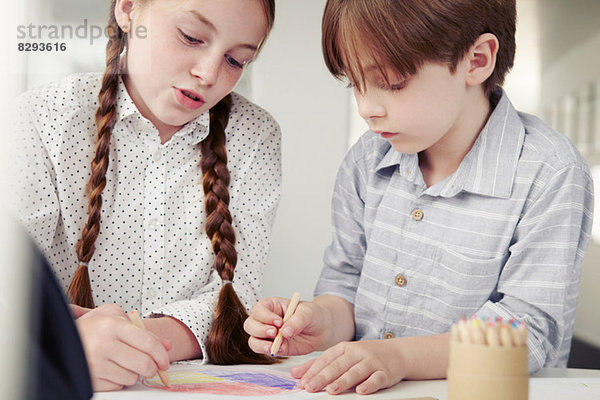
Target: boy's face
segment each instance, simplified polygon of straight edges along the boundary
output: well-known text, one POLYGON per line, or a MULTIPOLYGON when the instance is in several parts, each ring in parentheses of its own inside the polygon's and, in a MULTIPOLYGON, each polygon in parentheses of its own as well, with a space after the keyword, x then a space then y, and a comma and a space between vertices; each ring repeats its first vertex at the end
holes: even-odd
POLYGON ((365 66, 365 87, 362 93, 355 87, 354 92, 360 114, 368 124, 371 130, 388 141, 396 151, 409 154, 420 152, 437 145, 448 146, 454 145, 453 138, 460 134, 461 128, 468 120, 466 72, 464 60, 457 67, 456 71, 452 74, 447 64, 425 63, 415 75, 404 78, 390 70, 385 71, 388 77, 389 85, 376 67, 365 66))

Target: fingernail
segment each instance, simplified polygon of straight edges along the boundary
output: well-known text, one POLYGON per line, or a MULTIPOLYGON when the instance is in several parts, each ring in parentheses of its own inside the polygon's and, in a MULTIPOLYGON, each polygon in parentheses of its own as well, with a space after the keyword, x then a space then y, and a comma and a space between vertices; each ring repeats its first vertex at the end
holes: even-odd
POLYGON ((270 351, 270 347, 269 345, 265 345, 263 350, 264 350, 265 353, 269 353, 270 351))
POLYGON ((283 329, 283 335, 287 337, 288 337, 292 336, 293 332, 293 330, 292 328, 288 326, 283 329))
POLYGON ((316 391, 316 384, 312 382, 306 385, 306 390, 312 392, 316 391))
POLYGON ((282 324, 282 320, 278 319, 275 319, 273 322, 274 325, 278 327, 280 327, 282 324))
POLYGON ((298 383, 298 387, 301 389, 304 389, 304 381, 302 380, 301 379, 298 383))
POLYGON ((329 385, 329 389, 334 392, 337 392, 339 389, 339 384, 337 383, 333 383, 329 385))
POLYGON ((268 328, 266 334, 267 332, 267 335, 271 337, 275 336, 276 332, 275 334, 276 330, 273 328, 268 328))

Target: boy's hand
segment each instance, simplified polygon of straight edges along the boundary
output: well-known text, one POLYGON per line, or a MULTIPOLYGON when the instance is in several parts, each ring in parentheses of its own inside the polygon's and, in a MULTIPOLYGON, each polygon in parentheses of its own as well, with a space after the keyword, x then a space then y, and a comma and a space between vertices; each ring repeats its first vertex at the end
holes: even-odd
POLYGON ((167 352, 171 347, 171 343, 165 339, 160 339, 150 332, 137 328, 131 323, 123 310, 118 305, 111 304, 98 307, 83 314, 76 321, 85 352, 92 379, 94 391, 101 391, 118 390, 136 383, 139 377, 153 377, 157 372, 158 368, 165 371, 169 366, 169 356, 167 352))
POLYGON ((373 340, 354 342, 342 342, 325 351, 321 356, 291 370, 292 376, 296 378, 301 378, 299 386, 309 392, 317 392, 325 388, 329 394, 338 394, 356 386, 356 393, 363 395, 373 393, 381 389, 390 387, 405 378, 405 368, 401 352, 396 351, 395 339, 390 340, 373 340))
POLYGON ((248 318, 244 324, 244 329, 250 336, 248 343, 250 348, 257 353, 269 354, 272 343, 280 327, 282 330, 283 342, 277 355, 284 356, 306 354, 319 349, 323 342, 323 337, 327 330, 326 318, 329 313, 325 308, 313 302, 300 302, 295 312, 282 327, 283 316, 290 300, 277 297, 269 297, 261 300, 253 307, 248 318))

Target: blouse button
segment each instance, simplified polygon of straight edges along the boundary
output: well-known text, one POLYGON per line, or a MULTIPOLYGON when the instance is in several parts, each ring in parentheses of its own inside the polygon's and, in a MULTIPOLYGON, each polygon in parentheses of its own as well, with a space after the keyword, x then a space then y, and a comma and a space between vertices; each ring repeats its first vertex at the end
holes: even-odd
POLYGON ((403 287, 407 284, 407 279, 402 275, 400 274, 395 277, 395 281, 398 286, 403 287))
POLYGON ((418 221, 422 220, 423 216, 423 213, 421 209, 414 209, 411 214, 412 218, 416 221, 418 221))
POLYGON ((149 221, 149 228, 154 230, 158 228, 158 220, 155 218, 154 218, 149 221))
POLYGON ((161 159, 162 155, 161 151, 162 150, 158 149, 154 152, 153 157, 153 159, 158 162, 161 159))
POLYGON ((391 339, 395 337, 393 333, 392 332, 388 332, 383 335, 384 340, 385 339, 391 339))

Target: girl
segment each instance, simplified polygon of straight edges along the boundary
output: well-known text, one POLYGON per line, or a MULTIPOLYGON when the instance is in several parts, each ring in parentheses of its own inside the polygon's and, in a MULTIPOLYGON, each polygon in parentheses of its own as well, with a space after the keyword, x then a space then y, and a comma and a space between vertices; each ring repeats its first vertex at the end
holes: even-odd
POLYGON ((353 87, 358 109, 370 128, 348 153, 339 171, 332 202, 333 240, 324 255, 324 266, 312 302, 303 302, 282 327, 281 316, 289 301, 278 298, 265 299, 254 307, 245 325, 253 350, 266 354, 279 327, 284 338, 281 355, 295 355, 325 349, 320 357, 291 371, 306 390, 337 394, 354 387, 359 394, 368 394, 404 379, 445 378, 448 365, 450 327, 466 314, 528 323, 529 370, 566 366, 574 322, 581 265, 590 237, 593 203, 592 181, 585 161, 571 142, 533 116, 517 112, 500 86, 515 57, 515 0, 440 1, 436 0, 327 0, 323 21, 323 47, 326 64, 335 77, 347 79, 353 87))
POLYGON ((115 390, 168 368, 169 361, 202 357, 214 363, 269 363, 273 360, 250 352, 242 327, 246 309, 258 299, 271 228, 279 197, 280 177, 280 128, 269 114, 232 91, 245 66, 258 54, 274 22, 274 0, 229 0, 223 3, 206 0, 112 0, 108 31, 105 75, 78 74, 20 97, 18 156, 25 163, 17 168, 18 215, 50 260, 71 301, 88 360, 95 390, 115 390), (147 333, 129 324, 124 310, 138 309, 147 316, 147 333))

